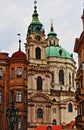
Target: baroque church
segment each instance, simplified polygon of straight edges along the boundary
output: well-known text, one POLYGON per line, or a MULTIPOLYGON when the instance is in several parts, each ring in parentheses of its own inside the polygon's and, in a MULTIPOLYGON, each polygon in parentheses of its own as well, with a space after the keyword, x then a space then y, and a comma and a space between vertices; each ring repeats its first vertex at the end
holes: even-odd
POLYGON ((18 130, 34 130, 37 126, 44 125, 56 125, 63 124, 63 123, 67 124, 73 120, 75 120, 76 115, 77 111, 77 106, 75 102, 75 95, 76 85, 75 81, 76 73, 76 64, 74 60, 73 55, 59 45, 59 40, 54 30, 53 23, 51 22, 50 28, 50 32, 49 32, 46 37, 45 32, 45 31, 42 24, 39 19, 39 15, 37 11, 37 5, 35 0, 34 11, 32 16, 32 20, 28 28, 26 39, 25 48, 25 53, 21 51, 21 40, 19 40, 19 47, 18 51, 14 52, 13 53, 11 57, 9 57, 8 53, 0 52, 0 123, 0 130, 8 130, 8 121, 6 116, 7 110, 10 106, 11 104, 11 100, 14 100, 14 104, 17 109, 18 107, 18 113, 17 111, 18 117, 18 130))

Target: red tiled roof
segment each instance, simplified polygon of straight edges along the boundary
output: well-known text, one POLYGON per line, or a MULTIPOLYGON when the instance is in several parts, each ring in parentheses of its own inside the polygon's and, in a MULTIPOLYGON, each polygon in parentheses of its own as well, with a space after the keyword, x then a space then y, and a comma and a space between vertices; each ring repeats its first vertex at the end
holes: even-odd
POLYGON ((9 59, 8 53, 0 52, 0 60, 9 59))
MULTIPOLYGON (((47 127, 49 126, 43 125, 42 126, 38 126, 35 130, 47 130, 47 127)), ((62 130, 62 126, 58 125, 51 126, 52 128, 52 130, 62 130)))
POLYGON ((13 54, 11 58, 11 59, 16 60, 20 59, 25 60, 27 60, 26 55, 25 53, 19 50, 20 51, 18 51, 14 53, 13 54))
POLYGON ((71 122, 67 124, 68 128, 73 128, 74 124, 75 126, 75 121, 71 121, 71 122))

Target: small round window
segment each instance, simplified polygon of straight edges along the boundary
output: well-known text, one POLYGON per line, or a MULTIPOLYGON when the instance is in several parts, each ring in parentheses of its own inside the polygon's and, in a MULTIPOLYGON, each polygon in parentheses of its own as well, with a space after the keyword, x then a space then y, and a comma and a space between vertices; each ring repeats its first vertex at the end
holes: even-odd
POLYGON ((59 50, 59 54, 62 55, 62 50, 59 50))

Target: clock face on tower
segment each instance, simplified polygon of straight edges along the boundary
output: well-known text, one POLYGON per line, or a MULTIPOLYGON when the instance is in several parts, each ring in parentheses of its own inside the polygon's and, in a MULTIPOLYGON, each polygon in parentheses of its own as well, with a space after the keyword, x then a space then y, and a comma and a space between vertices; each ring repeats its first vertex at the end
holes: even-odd
POLYGON ((35 39, 38 41, 42 40, 40 39, 42 38, 38 35, 34 37, 36 38, 35 39))
POLYGON ((39 33, 41 29, 41 27, 40 26, 36 26, 34 29, 34 31, 39 33))

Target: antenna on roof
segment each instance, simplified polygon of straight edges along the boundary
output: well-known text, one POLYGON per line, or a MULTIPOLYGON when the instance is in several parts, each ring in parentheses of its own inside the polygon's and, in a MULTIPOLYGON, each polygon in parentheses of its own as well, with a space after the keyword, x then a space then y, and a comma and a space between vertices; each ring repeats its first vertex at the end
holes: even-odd
POLYGON ((19 51, 21 51, 21 44, 20 33, 17 34, 19 38, 19 51))

